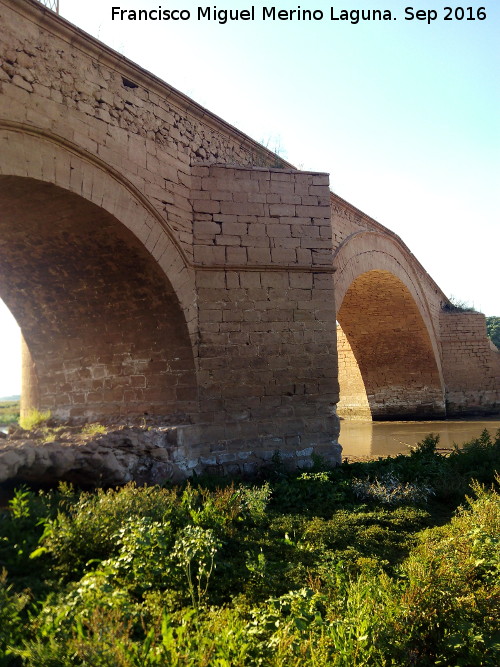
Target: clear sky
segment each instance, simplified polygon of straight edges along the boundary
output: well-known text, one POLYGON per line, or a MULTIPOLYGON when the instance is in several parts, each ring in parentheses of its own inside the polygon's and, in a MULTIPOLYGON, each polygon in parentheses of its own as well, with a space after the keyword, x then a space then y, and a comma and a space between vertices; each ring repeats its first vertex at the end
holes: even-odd
MULTIPOLYGON (((500 315, 498 281, 500 226, 498 217, 500 182, 500 6, 497 0, 464 1, 476 18, 478 7, 485 7, 486 20, 460 20, 445 20, 445 5, 458 6, 457 2, 429 0, 412 5, 437 11, 437 20, 405 20, 405 8, 412 6, 411 0, 346 0, 330 3, 319 0, 301 2, 255 3, 255 21, 197 21, 197 6, 236 10, 251 9, 251 3, 235 0, 206 5, 189 0, 85 0, 60 0, 60 14, 184 93, 301 168, 330 172, 332 190, 398 234, 444 291, 490 315, 500 315), (187 9, 192 15, 188 21, 112 21, 112 6, 127 10, 187 9), (324 11, 323 21, 262 21, 262 6, 288 10, 299 8, 324 11), (330 20, 330 6, 339 18, 342 9, 390 10, 392 21, 330 20)), ((10 392, 3 376, 0 380, 0 396, 10 392)), ((2 317, 2 339, 8 340, 7 328, 2 317)))

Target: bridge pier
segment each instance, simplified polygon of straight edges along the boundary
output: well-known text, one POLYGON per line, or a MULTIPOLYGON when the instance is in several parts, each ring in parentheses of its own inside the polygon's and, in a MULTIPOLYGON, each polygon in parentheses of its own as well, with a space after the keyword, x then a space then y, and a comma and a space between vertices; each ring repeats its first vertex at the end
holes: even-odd
POLYGON ((336 408, 338 397, 334 289, 333 280, 328 175, 291 170, 218 166, 193 167, 194 250, 199 326, 198 370, 200 397, 200 422, 210 426, 214 442, 232 443, 230 449, 256 447, 271 452, 275 450, 301 458, 300 452, 314 451, 327 458, 338 461, 338 453, 334 447, 339 429, 336 408))
POLYGON ((38 385, 38 379, 34 362, 23 335, 22 337, 21 344, 21 359, 22 367, 21 380, 22 386, 20 406, 20 411, 21 417, 27 415, 32 411, 40 408, 40 399, 38 385))

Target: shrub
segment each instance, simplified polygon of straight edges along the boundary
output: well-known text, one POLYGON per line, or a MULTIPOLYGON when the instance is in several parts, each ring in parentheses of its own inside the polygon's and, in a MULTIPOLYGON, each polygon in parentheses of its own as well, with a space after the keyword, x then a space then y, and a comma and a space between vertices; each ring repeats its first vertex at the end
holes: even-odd
POLYGON ((174 565, 172 551, 175 537, 170 521, 155 521, 146 516, 128 518, 115 535, 119 550, 118 556, 103 562, 101 568, 110 572, 130 589, 136 593, 142 594, 147 590, 153 589, 158 590, 172 587, 175 579, 174 565))
POLYGON ((118 555, 121 546, 116 537, 120 530, 127 522, 139 517, 149 517, 152 521, 171 522, 174 527, 184 523, 183 511, 178 502, 176 491, 152 487, 137 488, 134 484, 130 484, 118 490, 99 490, 95 493, 82 493, 73 505, 64 511, 60 511, 56 518, 47 522, 41 542, 42 549, 53 558, 60 572, 66 576, 81 577, 88 561, 101 561, 118 555))
POLYGON ((22 429, 28 430, 32 430, 40 426, 46 422, 51 418, 51 411, 41 412, 35 409, 33 409, 26 414, 20 417, 19 422, 22 429))
POLYGON ((496 492, 474 484, 476 499, 470 501, 469 507, 460 509, 450 524, 424 531, 419 544, 402 568, 402 575, 408 581, 399 609, 400 621, 406 628, 405 647, 409 650, 434 664, 497 665, 500 655, 498 601, 500 592, 500 497, 496 492))
POLYGON ((0 665, 8 665, 13 663, 12 653, 13 655, 12 647, 21 643, 23 636, 23 620, 22 612, 28 602, 29 598, 26 593, 19 594, 14 592, 12 586, 7 584, 7 573, 4 569, 0 574, 0 665))
POLYGON ((13 497, 9 500, 7 510, 0 512, 0 563, 8 569, 10 575, 16 578, 19 588, 26 585, 39 586, 41 582, 41 576, 40 565, 34 563, 29 556, 36 547, 43 532, 44 523, 55 512, 53 495, 47 494, 37 494, 23 486, 14 490, 13 497))

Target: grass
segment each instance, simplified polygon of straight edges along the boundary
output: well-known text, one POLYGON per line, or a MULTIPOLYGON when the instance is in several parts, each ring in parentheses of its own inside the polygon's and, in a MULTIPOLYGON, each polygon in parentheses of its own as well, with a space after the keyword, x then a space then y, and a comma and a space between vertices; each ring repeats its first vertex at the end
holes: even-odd
POLYGON ((206 478, 170 488, 128 486, 88 493, 61 484, 57 491, 39 493, 19 488, 0 520, 0 564, 6 569, 0 580, 0 665, 55 666, 84 665, 118 667, 158 665, 268 666, 454 665, 495 667, 500 661, 500 619, 498 609, 500 590, 500 500, 499 491, 500 436, 487 433, 446 457, 436 451, 437 438, 429 436, 410 455, 329 469, 318 460, 313 471, 286 474, 277 463, 266 477, 252 483, 206 478))
POLYGON ((0 426, 5 426, 17 423, 19 419, 20 413, 20 401, 2 401, 0 404, 0 426))
POLYGON ((105 426, 98 423, 88 423, 83 426, 81 431, 83 435, 94 436, 100 434, 105 434, 108 430, 105 426))

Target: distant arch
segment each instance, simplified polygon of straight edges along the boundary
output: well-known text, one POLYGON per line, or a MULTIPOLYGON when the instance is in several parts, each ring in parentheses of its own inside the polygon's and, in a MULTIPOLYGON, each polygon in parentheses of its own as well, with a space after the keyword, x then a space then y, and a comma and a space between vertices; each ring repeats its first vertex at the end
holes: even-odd
POLYGON ((334 255, 336 274, 335 294, 337 311, 339 347, 339 378, 341 389, 339 415, 367 417, 369 410, 373 419, 403 419, 441 417, 445 414, 444 389, 438 345, 430 310, 417 274, 413 268, 404 248, 394 240, 378 232, 359 232, 346 239, 334 255))

